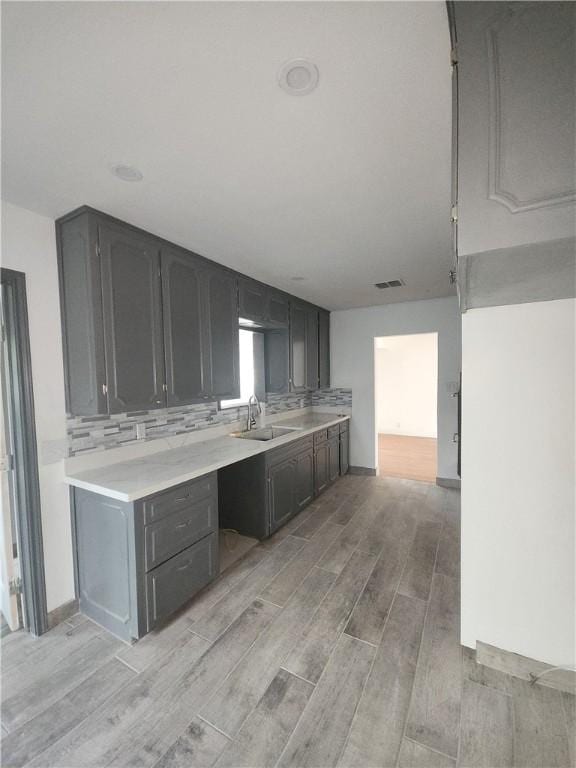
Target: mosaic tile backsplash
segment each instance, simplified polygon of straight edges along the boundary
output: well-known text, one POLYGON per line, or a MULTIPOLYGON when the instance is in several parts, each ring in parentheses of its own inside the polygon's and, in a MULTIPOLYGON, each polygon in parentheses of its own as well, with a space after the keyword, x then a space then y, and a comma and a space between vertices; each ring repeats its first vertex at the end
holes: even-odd
MULTIPOLYGON (((102 416, 68 417, 67 423, 68 445, 68 453, 70 457, 96 451, 103 451, 136 441, 136 429, 138 424, 146 424, 146 440, 168 437, 230 424, 246 418, 246 406, 219 410, 217 401, 199 404, 102 416)), ((352 408, 352 389, 321 389, 311 393, 270 394, 266 395, 266 414, 276 414, 308 407, 333 407, 352 408)))

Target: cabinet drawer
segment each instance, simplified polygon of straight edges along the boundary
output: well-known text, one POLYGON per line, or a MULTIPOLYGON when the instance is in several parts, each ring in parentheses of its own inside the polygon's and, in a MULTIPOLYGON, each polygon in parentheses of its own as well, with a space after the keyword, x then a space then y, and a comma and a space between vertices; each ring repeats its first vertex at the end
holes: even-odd
POLYGON ((328 440, 328 429, 323 429, 314 433, 314 447, 328 440))
POLYGON ((340 428, 340 435, 349 431, 349 422, 348 420, 344 422, 341 422, 339 426, 340 428))
POLYGON ((218 572, 218 534, 211 534, 150 572, 146 576, 146 592, 147 626, 148 631, 177 610, 196 593, 216 577, 218 572))
POLYGON ((191 503, 210 495, 217 495, 217 478, 216 473, 211 473, 189 483, 181 485, 147 499, 143 503, 144 524, 149 524, 157 521, 179 510, 190 507, 191 503))
POLYGON ((286 445, 270 451, 266 453, 266 466, 271 467, 282 462, 286 459, 312 449, 313 447, 313 439, 311 435, 295 441, 286 445))
POLYGON ((217 502, 214 494, 191 504, 145 527, 145 570, 149 571, 217 529, 217 502))
POLYGON ((328 439, 330 439, 339 436, 340 430, 340 426, 341 425, 337 424, 328 428, 328 439))

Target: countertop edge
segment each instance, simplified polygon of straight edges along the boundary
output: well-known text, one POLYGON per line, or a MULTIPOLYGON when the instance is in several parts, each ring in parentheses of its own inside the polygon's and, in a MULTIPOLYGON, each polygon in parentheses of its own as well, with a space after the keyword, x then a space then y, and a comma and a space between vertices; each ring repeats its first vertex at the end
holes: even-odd
MULTIPOLYGON (((93 481, 82 479, 83 472, 77 475, 69 474, 65 475, 64 480, 68 485, 95 493, 123 502, 133 502, 205 475, 236 463, 277 448, 285 446, 308 435, 351 419, 351 415, 342 415, 334 418, 320 425, 299 430, 293 434, 283 436, 275 440, 259 443, 255 440, 250 444, 255 447, 244 456, 210 463, 205 466, 184 472, 165 481, 160 481, 131 493, 124 493, 93 481)), ((227 439, 220 436, 205 441, 227 439)), ((240 442, 240 438, 228 437, 228 439, 240 442)), ((160 451, 153 456, 160 456, 164 451, 160 451)), ((122 462, 117 462, 116 467, 122 462)))

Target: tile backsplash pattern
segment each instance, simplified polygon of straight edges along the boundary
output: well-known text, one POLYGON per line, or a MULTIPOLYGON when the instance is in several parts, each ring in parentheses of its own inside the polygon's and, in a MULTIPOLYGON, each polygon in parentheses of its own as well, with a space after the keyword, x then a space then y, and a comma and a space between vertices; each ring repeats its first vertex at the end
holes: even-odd
MULTIPOLYGON (((219 410, 217 400, 199 404, 110 415, 78 417, 69 416, 67 421, 68 453, 70 457, 91 452, 108 450, 136 441, 136 424, 146 424, 146 440, 168 437, 230 424, 246 418, 246 406, 219 410)), ((352 389, 324 389, 311 393, 268 394, 266 398, 266 414, 277 414, 311 406, 352 407, 352 389)))

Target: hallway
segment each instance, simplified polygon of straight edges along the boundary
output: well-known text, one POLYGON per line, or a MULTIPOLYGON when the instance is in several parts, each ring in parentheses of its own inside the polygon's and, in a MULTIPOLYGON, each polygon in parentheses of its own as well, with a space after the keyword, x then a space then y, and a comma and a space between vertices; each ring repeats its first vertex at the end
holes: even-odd
POLYGON ((437 438, 432 438, 385 434, 378 434, 378 459, 379 473, 381 477, 393 477, 435 483, 437 475, 437 438))

